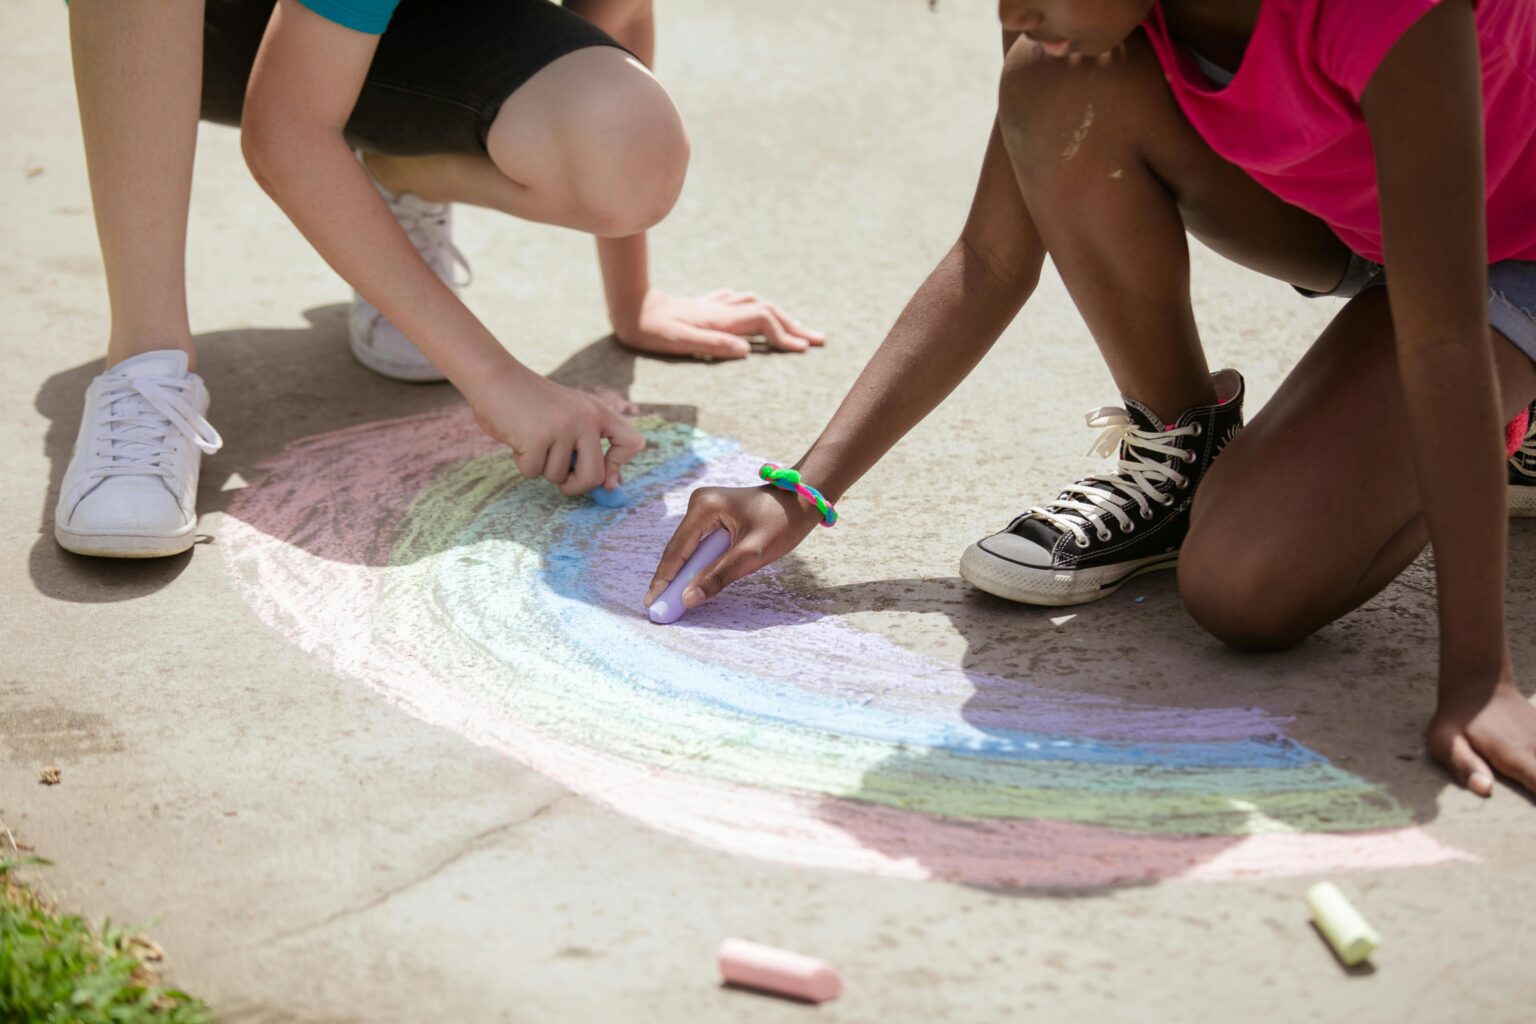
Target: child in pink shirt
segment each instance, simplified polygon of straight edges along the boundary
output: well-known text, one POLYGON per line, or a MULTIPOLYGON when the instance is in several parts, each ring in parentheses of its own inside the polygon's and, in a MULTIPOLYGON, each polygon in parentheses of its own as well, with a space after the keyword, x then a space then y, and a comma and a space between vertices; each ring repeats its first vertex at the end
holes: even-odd
MULTIPOLYGON (((1466 787, 1489 796, 1496 772, 1536 793, 1536 711, 1517 688, 1504 627, 1505 515, 1536 510, 1536 431, 1526 432, 1536 376, 1536 0, 1040 0, 1001 0, 1006 56, 998 121, 971 216, 956 247, 925 284, 797 470, 832 502, 961 380, 1031 293, 1047 251, 1104 354, 1127 407, 1096 410, 1101 452, 1118 451, 1116 471, 1084 478, 966 549, 960 571, 976 587, 1031 604, 1071 604, 1107 596, 1138 574, 1177 566, 1182 597, 1194 620, 1223 641, 1254 648, 1289 647, 1373 597, 1431 543, 1435 549, 1440 615, 1439 701, 1428 731, 1429 749, 1466 787), (1349 299, 1269 403, 1243 429, 1241 378, 1232 370, 1209 374, 1191 306, 1186 231, 1224 256, 1311 293, 1349 299)), ((699 490, 658 568, 653 596, 713 528, 729 529, 734 545, 683 597, 690 607, 798 544, 818 523, 817 511, 781 489, 699 490)))

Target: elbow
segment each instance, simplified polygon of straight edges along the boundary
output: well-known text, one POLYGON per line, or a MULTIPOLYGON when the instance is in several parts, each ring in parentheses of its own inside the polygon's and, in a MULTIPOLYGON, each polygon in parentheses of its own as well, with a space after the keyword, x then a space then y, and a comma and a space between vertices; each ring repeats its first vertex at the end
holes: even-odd
POLYGON ((279 146, 270 118, 252 112, 248 106, 242 118, 241 133, 241 151, 248 169, 259 186, 270 196, 276 199, 278 195, 277 180, 281 174, 275 169, 280 165, 279 146))
POLYGON ((986 278, 1006 289, 1011 297, 1021 304, 1031 297, 1039 284, 1044 262, 1044 252, 998 252, 995 247, 980 243, 963 232, 956 245, 966 262, 977 268, 986 278))
POLYGON ((248 101, 241 121, 241 151, 248 169, 259 186, 280 205, 284 194, 303 162, 294 158, 304 152, 291 118, 282 116, 265 105, 248 101))

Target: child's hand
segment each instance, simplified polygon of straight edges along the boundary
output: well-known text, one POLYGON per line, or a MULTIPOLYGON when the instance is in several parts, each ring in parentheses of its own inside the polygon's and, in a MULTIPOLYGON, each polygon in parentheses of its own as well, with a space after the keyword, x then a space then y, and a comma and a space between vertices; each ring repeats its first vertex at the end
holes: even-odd
POLYGON ((488 435, 511 447, 518 470, 527 478, 545 477, 568 497, 583 493, 599 486, 613 488, 621 482, 621 467, 644 448, 644 439, 623 416, 593 397, 556 384, 524 370, 509 381, 490 383, 468 396, 478 424, 488 435), (605 456, 601 442, 605 438, 610 442, 605 456))
POLYGON ((648 607, 675 577, 703 538, 717 528, 725 528, 732 537, 731 547, 682 594, 685 608, 696 608, 736 580, 780 558, 798 545, 821 521, 816 509, 789 492, 766 486, 746 488, 700 488, 691 494, 687 513, 662 554, 656 573, 645 595, 644 605, 648 607))
POLYGON ((824 344, 825 334, 805 327, 772 303, 750 293, 724 289, 694 298, 674 297, 653 289, 646 294, 634 324, 620 324, 615 335, 624 346, 645 353, 723 360, 745 358, 752 350, 746 337, 762 335, 773 348, 783 351, 799 351, 824 344))
POLYGON ((1431 721, 1427 735, 1430 754, 1441 762, 1462 785, 1484 797, 1492 795, 1494 771, 1520 783, 1532 794, 1536 794, 1536 711, 1507 677, 1499 683, 1488 700, 1472 707, 1440 707, 1431 721))

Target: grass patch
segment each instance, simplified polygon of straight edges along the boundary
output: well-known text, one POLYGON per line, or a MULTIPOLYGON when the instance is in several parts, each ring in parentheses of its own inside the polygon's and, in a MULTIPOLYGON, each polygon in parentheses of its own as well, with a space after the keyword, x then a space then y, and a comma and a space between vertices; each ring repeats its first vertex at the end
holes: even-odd
POLYGON ((14 869, 26 863, 48 863, 37 857, 0 860, 0 1020, 10 1024, 210 1024, 214 1019, 206 1005, 182 992, 161 986, 153 964, 161 957, 158 948, 149 939, 114 928, 108 920, 99 931, 78 915, 61 914, 14 877, 14 869))

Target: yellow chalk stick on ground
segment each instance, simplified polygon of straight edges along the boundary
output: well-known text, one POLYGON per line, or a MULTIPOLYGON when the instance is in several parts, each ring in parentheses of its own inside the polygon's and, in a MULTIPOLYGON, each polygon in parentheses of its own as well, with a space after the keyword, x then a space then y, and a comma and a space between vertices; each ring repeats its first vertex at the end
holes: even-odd
POLYGON ((1369 958, 1380 945, 1380 936, 1364 917, 1355 909, 1335 884, 1326 881, 1314 884, 1306 893, 1305 899, 1311 911, 1312 919, 1342 963, 1347 966, 1354 966, 1369 958))

